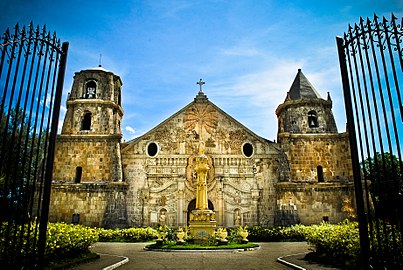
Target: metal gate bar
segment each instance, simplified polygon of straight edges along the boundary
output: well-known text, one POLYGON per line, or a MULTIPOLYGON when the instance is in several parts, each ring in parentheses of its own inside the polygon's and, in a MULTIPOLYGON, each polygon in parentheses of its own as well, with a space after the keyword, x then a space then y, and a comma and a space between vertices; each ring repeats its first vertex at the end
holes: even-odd
POLYGON ((55 33, 51 34, 44 28, 34 27, 32 23, 27 27, 15 26, 14 31, 6 30, 0 41, 0 158, 1 162, 0 173, 0 265, 2 269, 42 269, 45 250, 51 179, 53 166, 54 147, 57 129, 68 47, 68 43, 61 44, 55 33))
POLYGON ((403 247, 402 243, 403 227, 403 185, 402 180, 403 170, 401 136, 403 132, 403 106, 400 88, 403 82, 403 56, 401 48, 403 37, 403 21, 399 24, 398 20, 393 14, 389 22, 385 17, 381 20, 375 15, 373 20, 361 18, 359 23, 349 27, 343 37, 336 37, 337 41, 345 104, 353 165, 353 170, 360 235, 362 269, 401 269, 403 265, 403 247), (395 67, 400 64, 400 70, 395 67))

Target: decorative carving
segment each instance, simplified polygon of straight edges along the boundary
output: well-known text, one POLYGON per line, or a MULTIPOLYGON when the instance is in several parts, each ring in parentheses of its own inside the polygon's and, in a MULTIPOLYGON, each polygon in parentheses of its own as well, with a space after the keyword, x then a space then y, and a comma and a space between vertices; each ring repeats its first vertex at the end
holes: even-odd
MULTIPOLYGON (((188 158, 188 164, 186 170, 186 178, 187 184, 193 188, 196 188, 197 182, 197 174, 195 168, 197 155, 193 155, 188 158)), ((209 189, 214 182, 215 172, 213 163, 211 157, 207 156, 207 164, 209 168, 209 169, 207 173, 207 185, 209 189)))
POLYGON ((208 134, 213 134, 213 133, 217 127, 218 123, 217 119, 218 119, 217 113, 215 109, 208 103, 201 104, 195 104, 188 109, 185 114, 184 121, 184 126, 186 131, 191 131, 195 130, 199 136, 202 134, 203 128, 208 134))
POLYGON ((235 150, 240 149, 243 143, 247 138, 247 137, 244 131, 240 129, 237 130, 229 132, 229 144, 232 150, 235 150))

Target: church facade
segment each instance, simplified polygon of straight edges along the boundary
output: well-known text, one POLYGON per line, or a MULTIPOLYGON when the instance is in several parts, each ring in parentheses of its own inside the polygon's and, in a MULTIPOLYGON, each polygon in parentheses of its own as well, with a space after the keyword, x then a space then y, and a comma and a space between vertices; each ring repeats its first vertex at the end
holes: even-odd
POLYGON ((204 145, 209 167, 207 183, 209 209, 214 210, 218 226, 230 227, 242 225, 258 225, 265 226, 318 223, 322 221, 338 222, 347 217, 342 210, 343 202, 353 202, 352 172, 348 138, 347 133, 338 133, 332 112, 332 102, 329 93, 327 99, 322 99, 303 73, 299 70, 283 103, 278 106, 276 113, 278 120, 278 135, 277 142, 270 141, 257 135, 212 103, 202 89, 203 81, 199 82, 200 90, 189 104, 143 135, 128 142, 121 142, 121 121, 124 113, 121 103, 122 82, 120 77, 102 67, 77 72, 67 102, 67 110, 61 134, 57 138, 50 210, 50 221, 59 221, 80 223, 85 225, 109 228, 166 225, 175 227, 188 225, 190 212, 195 208, 196 179, 195 162, 200 143, 204 145))

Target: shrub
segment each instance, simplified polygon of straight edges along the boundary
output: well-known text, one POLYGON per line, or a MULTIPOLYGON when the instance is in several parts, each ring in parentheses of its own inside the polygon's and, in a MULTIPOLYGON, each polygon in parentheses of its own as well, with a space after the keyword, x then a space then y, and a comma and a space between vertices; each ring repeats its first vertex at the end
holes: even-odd
POLYGON ((342 264, 342 266, 353 270, 358 265, 359 261, 360 246, 359 239, 358 223, 347 221, 337 224, 331 224, 323 222, 319 225, 313 225, 306 228, 305 233, 306 241, 315 247, 315 257, 320 260, 320 258, 326 258, 326 262, 338 265, 342 264))
POLYGON ((99 241, 108 242, 144 242, 149 241, 157 237, 157 231, 152 228, 149 227, 145 228, 138 228, 116 229, 96 229, 99 237, 99 241))
POLYGON ((282 241, 305 241, 305 234, 306 226, 302 225, 294 225, 290 227, 282 227, 264 228, 259 226, 255 226, 249 229, 248 228, 249 234, 248 239, 251 241, 275 242, 282 241))
MULTIPOLYGON (((90 245, 98 241, 98 235, 95 230, 84 226, 61 223, 48 223, 47 235, 45 253, 46 261, 49 262, 55 261, 64 258, 79 255, 83 253, 87 253, 90 245)), ((17 225, 13 226, 10 235, 13 235, 13 239, 22 239, 23 241, 21 246, 21 250, 16 251, 15 249, 10 252, 19 252, 24 255, 29 255, 34 249, 34 243, 37 243, 38 239, 34 232, 35 228, 39 225, 35 219, 31 224, 17 225)), ((7 223, 2 223, 0 229, 0 235, 4 236, 6 232, 5 231, 7 227, 7 223)), ((0 252, 4 254, 4 242, 5 238, 1 238, 0 252)))
POLYGON ((71 254, 78 254, 87 251, 90 246, 94 243, 98 241, 98 234, 96 229, 91 228, 79 225, 75 225, 62 223, 48 223, 47 237, 45 253, 46 256, 50 257, 54 256, 59 257, 65 256, 71 254))

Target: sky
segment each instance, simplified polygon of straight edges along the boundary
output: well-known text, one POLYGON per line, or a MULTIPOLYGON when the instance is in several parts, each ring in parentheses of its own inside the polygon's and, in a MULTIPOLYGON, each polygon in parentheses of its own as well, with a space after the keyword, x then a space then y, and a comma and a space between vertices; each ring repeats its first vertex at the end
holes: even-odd
POLYGON ((360 17, 372 19, 374 14, 390 18, 392 11, 398 18, 403 17, 403 0, 314 0, 310 1, 262 0, 150 0, 146 1, 134 0, 61 1, 57 0, 0 0, 0 32, 16 24, 25 25, 32 21, 35 25, 46 26, 49 31, 55 31, 62 42, 69 41, 69 48, 59 128, 62 124, 66 110, 65 102, 72 85, 74 72, 96 67, 101 63, 104 68, 120 76, 123 82, 122 105, 125 112, 122 125, 124 141, 130 140, 145 133, 193 101, 199 90, 197 83, 201 78, 206 82, 202 90, 213 103, 258 135, 270 140, 276 140, 277 126, 276 107, 283 102, 299 68, 324 99, 329 91, 333 101, 333 111, 339 131, 344 132, 346 121, 335 37, 347 31, 349 24, 359 23, 360 17))

